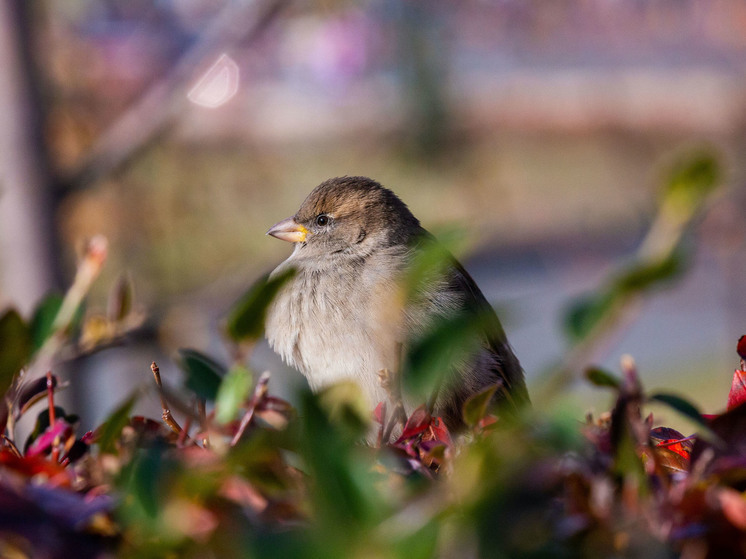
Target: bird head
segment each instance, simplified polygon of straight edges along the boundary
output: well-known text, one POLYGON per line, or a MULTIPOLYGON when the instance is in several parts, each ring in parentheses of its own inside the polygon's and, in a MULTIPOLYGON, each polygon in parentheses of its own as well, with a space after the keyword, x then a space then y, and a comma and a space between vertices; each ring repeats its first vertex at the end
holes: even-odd
POLYGON ((408 244, 420 231, 419 221, 415 218, 405 204, 392 192, 371 179, 364 177, 342 177, 327 180, 315 188, 304 201, 295 215, 279 222, 270 228, 267 234, 295 244, 294 259, 316 258, 331 255, 335 257, 358 257, 366 255, 379 248, 408 244))

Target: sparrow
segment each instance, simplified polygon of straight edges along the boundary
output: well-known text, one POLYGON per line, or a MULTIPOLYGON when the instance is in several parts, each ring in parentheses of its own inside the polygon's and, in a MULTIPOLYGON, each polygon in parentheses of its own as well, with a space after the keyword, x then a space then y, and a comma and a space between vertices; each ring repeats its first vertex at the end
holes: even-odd
MULTIPOLYGON (((416 296, 405 298, 402 284, 418 252, 433 239, 403 202, 393 192, 368 177, 346 176, 327 180, 312 190, 294 215, 273 225, 266 234, 294 245, 292 254, 271 273, 273 277, 293 267, 295 273, 279 292, 267 312, 265 331, 270 346, 289 365, 303 373, 313 391, 342 380, 353 380, 359 385, 371 409, 389 398, 391 391, 382 385, 379 372, 383 370, 397 371, 401 364, 401 350, 442 320, 461 312, 477 313, 488 320, 480 320, 479 344, 470 356, 451 366, 453 370, 434 400, 433 414, 442 417, 450 431, 458 431, 463 427, 462 406, 469 396, 491 385, 502 384, 494 397, 513 410, 529 402, 522 368, 507 339, 498 317, 466 270, 449 254, 443 272, 418 286, 416 296)), ((412 408, 415 404, 404 395, 405 406, 412 408)))

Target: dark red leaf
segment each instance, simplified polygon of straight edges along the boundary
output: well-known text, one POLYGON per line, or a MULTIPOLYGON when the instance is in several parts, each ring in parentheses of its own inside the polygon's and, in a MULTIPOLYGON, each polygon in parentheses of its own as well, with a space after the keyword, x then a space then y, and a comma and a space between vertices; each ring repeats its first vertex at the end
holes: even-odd
POLYGON ((727 406, 727 410, 730 410, 746 401, 746 372, 739 369, 736 369, 734 373, 731 388, 728 397, 727 406))
POLYGON ((286 413, 286 412, 293 413, 294 408, 290 403, 283 399, 265 394, 257 404, 256 409, 266 409, 286 413))
POLYGON ((686 438, 683 434, 676 430, 672 428, 666 427, 657 427, 650 430, 650 436, 653 441, 658 442, 671 439, 682 439, 686 438))
POLYGON ((691 458, 693 466, 709 447, 715 455, 708 459, 708 465, 705 471, 709 471, 718 464, 719 459, 726 458, 746 457, 746 404, 729 410, 713 419, 709 423, 711 430, 718 438, 715 442, 710 442, 698 437, 692 450, 691 458))
POLYGON ((92 431, 87 431, 79 440, 85 444, 89 445, 93 444, 94 441, 95 443, 95 433, 92 431))
POLYGON ((744 335, 739 338, 737 345, 737 352, 740 357, 745 360, 746 360, 746 335, 744 335))
POLYGON ((691 439, 670 439, 668 440, 662 441, 656 444, 656 447, 661 448, 665 448, 673 452, 684 458, 689 459, 691 452, 691 444, 686 443, 691 443, 691 439))
POLYGON ((655 446, 659 448, 665 448, 688 460, 690 457, 694 442, 695 436, 686 437, 678 431, 674 429, 666 427, 658 427, 650 430, 650 437, 655 446))
POLYGON ((659 464, 666 470, 672 473, 688 473, 690 462, 687 455, 676 452, 672 447, 668 447, 657 445, 655 451, 659 464))
MULTIPOLYGON (((47 394, 47 386, 48 378, 44 376, 27 383, 22 386, 18 400, 18 408, 16 411, 16 418, 24 413, 35 403, 47 394)), ((52 388, 56 388, 58 384, 57 376, 51 375, 52 388)))
POLYGON ((436 417, 431 420, 430 426, 431 440, 440 442, 450 447, 453 443, 448 430, 443 420, 439 417, 436 417))
POLYGON ((65 464, 74 463, 88 453, 90 449, 90 445, 94 442, 95 438, 93 431, 89 431, 80 438, 74 441, 67 450, 67 454, 63 457, 62 462, 65 464))
POLYGON ((431 424, 431 417, 424 404, 412 412, 403 430, 402 434, 395 443, 395 445, 405 440, 416 436, 423 432, 431 424))
POLYGON ((163 423, 141 416, 132 416, 129 421, 129 425, 135 432, 141 444, 150 442, 159 439, 164 439, 168 442, 175 443, 179 436, 163 423))

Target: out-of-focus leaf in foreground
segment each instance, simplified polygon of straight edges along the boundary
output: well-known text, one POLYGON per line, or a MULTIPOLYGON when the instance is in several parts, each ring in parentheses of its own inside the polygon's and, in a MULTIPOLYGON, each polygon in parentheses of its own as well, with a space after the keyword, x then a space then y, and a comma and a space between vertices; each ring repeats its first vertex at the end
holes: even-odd
POLYGON ((110 414, 106 421, 99 427, 96 433, 96 439, 99 447, 102 453, 114 453, 116 449, 116 442, 119 438, 124 427, 128 424, 131 413, 136 401, 136 395, 132 395, 110 414))
POLYGON ((40 304, 35 309, 31 323, 31 329, 33 345, 33 351, 35 352, 39 350, 53 332, 53 325, 62 304, 63 296, 56 294, 51 294, 44 298, 40 304))
POLYGON ((465 424, 472 428, 476 426, 484 418, 487 413, 489 405, 494 395, 503 383, 499 383, 495 385, 489 386, 478 392, 470 396, 463 404, 462 414, 465 424))
POLYGON ((422 400, 426 400, 433 392, 449 382, 453 367, 475 352, 482 342, 481 337, 489 317, 472 312, 463 312, 438 321, 433 327, 420 338, 413 341, 406 356, 402 382, 407 392, 415 395, 422 400))
POLYGON ((690 154, 676 162, 671 170, 666 187, 663 192, 663 205, 666 210, 676 211, 686 217, 695 211, 720 183, 722 173, 717 159, 714 154, 707 151, 701 151, 697 153, 690 154))
POLYGON ((226 373, 226 368, 222 365, 210 357, 196 350, 190 349, 179 349, 180 364, 182 369, 187 374, 186 383, 186 387, 193 391, 196 395, 205 400, 210 401, 214 401, 217 395, 222 379, 226 373))
POLYGON ((32 350, 32 341, 29 329, 17 311, 9 308, 0 318, 0 394, 4 394, 11 384, 14 377, 26 363, 32 350))
POLYGON ((237 342, 259 339, 263 332, 265 319, 268 308, 279 291, 295 274, 295 269, 289 268, 274 276, 266 275, 253 284, 249 290, 245 293, 233 307, 227 319, 226 330, 231 339, 237 342))
POLYGON ((226 424, 235 419, 238 413, 239 408, 251 391, 252 383, 253 378, 251 372, 243 366, 238 365, 231 368, 222 379, 218 389, 215 401, 216 407, 216 418, 219 423, 226 424))

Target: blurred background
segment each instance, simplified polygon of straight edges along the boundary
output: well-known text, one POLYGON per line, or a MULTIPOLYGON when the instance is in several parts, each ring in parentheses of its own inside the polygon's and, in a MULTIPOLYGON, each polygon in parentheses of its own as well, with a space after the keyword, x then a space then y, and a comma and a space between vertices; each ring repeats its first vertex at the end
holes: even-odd
MULTIPOLYGON (((594 288, 634 252, 650 224, 667 167, 680 153, 706 145, 716 150, 725 169, 725 187, 697 221, 687 241, 693 248, 690 272, 669 289, 648 300, 638 320, 626 327, 597 362, 617 372, 621 354, 635 356, 645 385, 685 394, 709 414, 723 409, 737 359, 734 342, 746 331, 743 275, 746 270, 744 164, 746 134, 746 5, 740 0, 534 0, 467 0, 459 2, 406 0, 293 2, 286 0, 70 0, 65 2, 10 0, 0 6, 0 305, 15 305, 27 315, 44 292, 65 289, 74 274, 76 253, 85 239, 100 233, 109 239, 109 258, 88 307, 105 307, 108 288, 125 272, 135 284, 136 305, 147 313, 146 325, 123 347, 109 349, 71 367, 73 408, 90 428, 139 383, 150 382, 149 362, 157 359, 167 382, 178 383, 181 375, 169 359, 177 347, 194 347, 228 361, 219 332, 228 309, 253 281, 289 255, 290 247, 263 235, 274 222, 293 214, 308 192, 327 177, 369 175, 397 192, 430 231, 459 227, 466 239, 457 255, 498 310, 531 385, 564 353, 562 313, 571 299, 594 288)), ((251 358, 256 370, 272 369, 271 391, 291 398, 301 376, 286 370, 264 345, 251 358)), ((579 412, 606 410, 608 395, 578 388, 566 397, 579 412)), ((156 398, 143 402, 149 416, 161 415, 156 398)))

